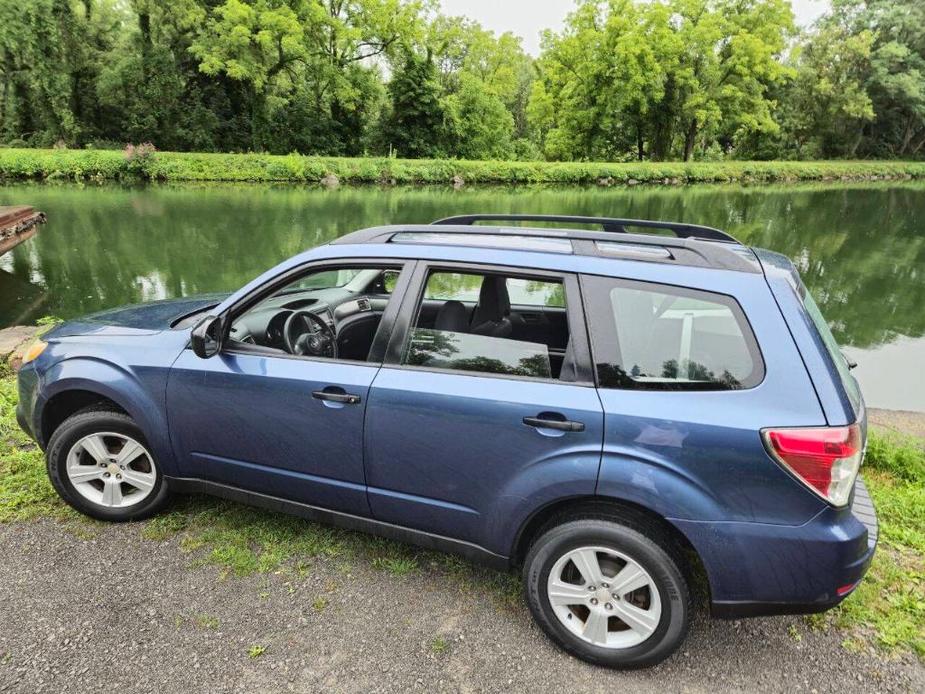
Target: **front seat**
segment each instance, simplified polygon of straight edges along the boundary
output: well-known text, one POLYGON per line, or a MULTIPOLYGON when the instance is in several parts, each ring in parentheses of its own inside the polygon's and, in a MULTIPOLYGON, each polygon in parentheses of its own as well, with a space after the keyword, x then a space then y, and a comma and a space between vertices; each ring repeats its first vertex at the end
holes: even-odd
POLYGON ((506 278, 502 276, 489 275, 484 277, 482 282, 478 304, 475 309, 470 326, 470 333, 495 337, 508 337, 512 331, 512 325, 509 317, 511 308, 509 296, 506 285, 506 278))
POLYGON ((450 300, 445 302, 440 308, 435 319, 434 330, 462 333, 468 332, 469 325, 467 309, 462 302, 454 300, 450 300))
POLYGON ((353 315, 349 317, 338 325, 336 338, 338 345, 338 358, 360 361, 366 361, 382 316, 380 312, 367 312, 353 315))

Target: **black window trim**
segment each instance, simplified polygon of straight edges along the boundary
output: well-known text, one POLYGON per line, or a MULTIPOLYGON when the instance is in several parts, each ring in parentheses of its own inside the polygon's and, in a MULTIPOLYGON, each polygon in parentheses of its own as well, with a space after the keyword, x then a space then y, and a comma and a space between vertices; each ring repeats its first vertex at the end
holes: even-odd
MULTIPOLYGON (((663 282, 585 273, 580 273, 579 280, 586 303, 584 308, 588 323, 589 343, 592 356, 593 374, 596 387, 609 390, 674 392, 681 393, 728 392, 741 392, 754 389, 763 383, 767 374, 766 363, 760 346, 748 316, 735 297, 724 292, 663 282), (676 295, 703 299, 703 295, 719 298, 722 305, 729 307, 740 329, 754 366, 749 378, 738 388, 721 388, 710 382, 679 382, 657 383, 634 381, 632 387, 601 385, 596 352, 594 345, 594 326, 601 323, 608 325, 612 322, 615 334, 616 327, 612 314, 613 310, 609 296, 610 290, 619 286, 630 288, 648 288, 657 293, 659 287, 666 288, 676 295), (593 293, 592 282, 609 282, 608 299, 595 306, 592 299, 593 293), (612 315, 602 317, 603 310, 612 315)), ((622 359, 616 337, 614 333, 614 347, 618 361, 622 359)))
POLYGON ((382 365, 390 335, 399 309, 418 261, 413 259, 384 257, 347 257, 311 260, 284 272, 251 291, 225 310, 222 315, 222 354, 242 354, 336 364, 340 363, 378 367, 382 365), (360 360, 324 357, 309 355, 294 355, 267 347, 229 340, 230 329, 235 319, 274 292, 302 276, 329 268, 345 268, 380 269, 400 268, 399 277, 378 327, 367 360, 360 360))
POLYGON ((594 371, 592 367, 589 336, 583 311, 582 290, 577 274, 568 272, 501 265, 470 263, 462 261, 420 260, 415 267, 392 330, 382 367, 449 374, 470 377, 492 378, 588 387, 595 387, 594 371), (435 271, 461 272, 471 274, 492 274, 562 282, 565 290, 565 306, 576 369, 576 378, 572 381, 564 381, 559 379, 481 372, 403 364, 401 358, 404 345, 417 314, 418 306, 423 303, 428 276, 435 271))

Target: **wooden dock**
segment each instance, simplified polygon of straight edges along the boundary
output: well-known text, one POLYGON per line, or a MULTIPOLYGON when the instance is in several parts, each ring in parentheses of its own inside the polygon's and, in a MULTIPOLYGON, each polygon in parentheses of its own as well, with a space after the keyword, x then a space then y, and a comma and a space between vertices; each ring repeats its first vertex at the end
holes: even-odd
POLYGON ((19 206, 0 206, 0 257, 37 233, 39 225, 46 223, 46 215, 29 206, 21 205, 19 206))

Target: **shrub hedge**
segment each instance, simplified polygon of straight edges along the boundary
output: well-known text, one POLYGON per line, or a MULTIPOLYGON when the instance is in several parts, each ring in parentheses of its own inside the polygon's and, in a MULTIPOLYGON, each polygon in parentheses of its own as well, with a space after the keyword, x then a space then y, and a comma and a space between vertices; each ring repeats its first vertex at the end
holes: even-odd
POLYGON ((127 158, 124 152, 115 150, 53 150, 0 148, 0 179, 72 179, 76 180, 137 179, 168 181, 236 181, 318 183, 338 181, 342 183, 421 184, 584 184, 611 185, 749 182, 774 182, 901 179, 925 177, 925 162, 873 161, 744 162, 736 161, 703 163, 665 162, 622 163, 435 160, 410 160, 383 158, 344 158, 289 155, 156 152, 143 158, 127 158))

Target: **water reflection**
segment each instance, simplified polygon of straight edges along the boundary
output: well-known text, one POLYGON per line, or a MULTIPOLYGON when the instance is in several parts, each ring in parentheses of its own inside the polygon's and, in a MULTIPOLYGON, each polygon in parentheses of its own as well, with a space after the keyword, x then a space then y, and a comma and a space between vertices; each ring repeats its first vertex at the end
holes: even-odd
MULTIPOLYGON (((842 343, 862 351, 860 374, 869 373, 878 347, 900 336, 917 337, 901 356, 908 377, 922 379, 921 356, 925 356, 925 279, 925 236, 919 232, 925 215, 925 184, 911 183, 898 185, 766 187, 700 187, 669 189, 452 189, 344 188, 332 191, 299 187, 243 186, 161 186, 143 187, 24 184, 0 187, 0 205, 25 203, 48 212, 50 223, 34 238, 0 260, 0 325, 33 319, 46 313, 67 317, 135 301, 234 289, 284 258, 358 228, 388 223, 423 222, 465 212, 526 212, 659 218, 702 223, 726 229, 747 243, 774 249, 794 259, 842 343), (28 297, 22 287, 35 285, 28 297)), ((922 382, 910 406, 925 410, 925 386, 922 382)))

